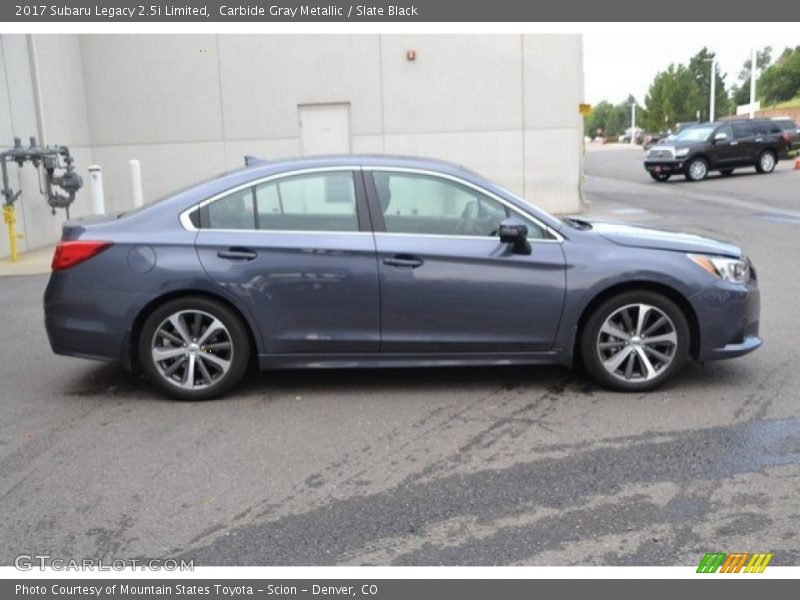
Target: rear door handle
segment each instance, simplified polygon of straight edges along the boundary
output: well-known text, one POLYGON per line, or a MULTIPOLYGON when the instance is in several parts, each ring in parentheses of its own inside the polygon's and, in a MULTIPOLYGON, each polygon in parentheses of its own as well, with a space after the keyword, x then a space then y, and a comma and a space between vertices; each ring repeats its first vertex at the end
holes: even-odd
POLYGON ((383 261, 384 264, 390 266, 408 268, 416 268, 422 265, 424 261, 417 257, 405 254, 400 254, 392 257, 386 258, 383 261))
POLYGON ((247 248, 237 247, 231 247, 226 250, 222 250, 217 253, 218 257, 229 260, 249 261, 254 260, 257 256, 256 252, 247 248))

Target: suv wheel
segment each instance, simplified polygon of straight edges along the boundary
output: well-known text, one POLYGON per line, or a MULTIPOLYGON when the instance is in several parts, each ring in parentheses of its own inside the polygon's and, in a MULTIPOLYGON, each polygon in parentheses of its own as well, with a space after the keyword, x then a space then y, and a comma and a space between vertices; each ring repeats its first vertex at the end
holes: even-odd
POLYGON ((771 173, 775 169, 776 163, 776 158, 774 153, 770 150, 764 150, 759 156, 756 164, 756 168, 759 173, 771 173))
POLYGON ((650 175, 655 181, 661 182, 665 182, 670 178, 671 174, 669 173, 657 173, 653 171, 649 171, 650 175))
POLYGON ((648 391, 660 386, 676 374, 683 366, 687 358, 690 342, 690 330, 685 316, 676 304, 660 293, 647 291, 633 291, 621 294, 606 301, 591 314, 583 330, 580 341, 581 356, 588 372, 598 383, 610 389, 622 391, 648 391))
POLYGON ((699 157, 691 160, 687 167, 686 174, 687 180, 694 181, 701 181, 707 177, 709 167, 708 162, 703 158, 699 157))
POLYGON ((248 367, 251 349, 246 329, 240 318, 228 307, 216 301, 201 297, 185 297, 170 301, 157 308, 146 318, 139 337, 138 354, 142 369, 147 379, 168 395, 181 400, 207 400, 222 395, 239 382, 248 367))

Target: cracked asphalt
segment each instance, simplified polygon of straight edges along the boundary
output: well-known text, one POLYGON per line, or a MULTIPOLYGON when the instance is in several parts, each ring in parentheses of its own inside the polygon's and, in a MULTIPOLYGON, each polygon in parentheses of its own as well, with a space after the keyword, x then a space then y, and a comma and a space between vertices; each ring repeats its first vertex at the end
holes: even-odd
POLYGON ((763 348, 748 357, 706 365, 690 364, 673 384, 654 393, 626 395, 598 390, 584 375, 557 367, 417 370, 283 372, 251 374, 237 394, 216 402, 182 403, 162 399, 150 387, 114 366, 51 355, 42 324, 41 296, 47 277, 0 277, 3 344, 0 357, 0 564, 11 564, 17 554, 45 553, 64 558, 193 558, 196 564, 293 565, 361 564, 454 565, 695 565, 706 551, 773 551, 773 564, 800 564, 800 397, 795 380, 800 367, 797 252, 800 247, 800 173, 785 163, 769 177, 744 171, 728 179, 713 177, 700 184, 652 182, 641 167, 642 151, 601 148, 587 153, 585 182, 590 216, 686 230, 737 241, 754 259, 761 283, 763 348))

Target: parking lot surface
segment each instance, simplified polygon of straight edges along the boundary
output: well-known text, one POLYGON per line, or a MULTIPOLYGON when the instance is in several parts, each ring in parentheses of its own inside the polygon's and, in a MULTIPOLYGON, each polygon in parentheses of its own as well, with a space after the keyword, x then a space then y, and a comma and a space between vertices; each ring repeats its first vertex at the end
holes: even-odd
POLYGON ((795 383, 800 367, 800 279, 797 274, 800 227, 800 173, 786 164, 767 177, 748 170, 727 179, 713 176, 703 183, 653 183, 641 166, 642 151, 597 149, 586 154, 587 215, 688 231, 737 241, 756 262, 762 293, 762 349, 742 359, 703 365, 691 363, 672 385, 649 394, 618 394, 597 389, 585 376, 557 367, 365 371, 305 371, 251 374, 237 394, 218 402, 182 403, 160 398, 152 388, 117 367, 51 355, 43 327, 41 299, 47 276, 0 277, 3 343, 0 352, 0 564, 11 564, 18 554, 46 553, 62 558, 186 558, 205 565, 367 564, 472 565, 696 564, 707 551, 772 551, 774 565, 800 562, 800 394, 795 383))

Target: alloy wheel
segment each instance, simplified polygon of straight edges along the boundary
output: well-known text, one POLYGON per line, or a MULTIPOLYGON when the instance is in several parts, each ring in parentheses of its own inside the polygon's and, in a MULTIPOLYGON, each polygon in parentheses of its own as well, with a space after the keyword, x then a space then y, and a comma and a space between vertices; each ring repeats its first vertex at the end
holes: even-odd
POLYGON ((678 340, 677 332, 673 322, 665 312, 655 306, 640 303, 626 305, 613 312, 605 321, 600 329, 596 345, 597 352, 604 369, 615 378, 627 382, 649 381, 659 376, 674 361, 678 340))
POLYGON ((762 171, 769 173, 774 169, 775 165, 775 158, 771 152, 764 152, 760 158, 760 166, 762 171))
POLYGON ((151 356, 159 374, 168 382, 183 389, 193 390, 210 386, 225 376, 232 366, 234 350, 231 335, 221 320, 202 310, 183 310, 172 314, 162 321, 156 330, 151 343, 151 356))
POLYGON ((697 181, 701 180, 705 178, 707 174, 707 167, 704 161, 699 159, 692 162, 689 167, 689 171, 690 175, 693 180, 697 181))

